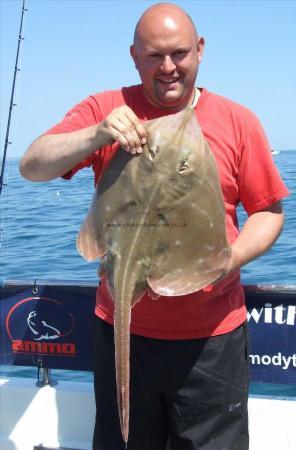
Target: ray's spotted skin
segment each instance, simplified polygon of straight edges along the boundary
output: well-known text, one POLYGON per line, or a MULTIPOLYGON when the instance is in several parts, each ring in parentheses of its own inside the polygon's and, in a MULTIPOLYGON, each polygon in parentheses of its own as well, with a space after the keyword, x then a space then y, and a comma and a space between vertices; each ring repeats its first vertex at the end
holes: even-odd
POLYGON ((129 424, 129 379, 130 325, 131 309, 148 290, 152 297, 186 295, 204 288, 222 277, 230 255, 230 249, 226 237, 224 204, 215 160, 198 124, 192 107, 188 107, 178 113, 149 121, 144 124, 147 134, 147 142, 140 156, 132 156, 120 149, 97 187, 90 209, 77 238, 78 251, 87 260, 102 259, 102 276, 106 277, 115 304, 114 321, 117 394, 121 428, 124 441, 128 442, 129 424))

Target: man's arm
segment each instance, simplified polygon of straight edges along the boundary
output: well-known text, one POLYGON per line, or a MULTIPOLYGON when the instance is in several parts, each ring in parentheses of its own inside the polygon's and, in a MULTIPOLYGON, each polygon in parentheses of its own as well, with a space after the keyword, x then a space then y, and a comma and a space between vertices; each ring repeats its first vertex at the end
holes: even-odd
POLYGON ((116 141, 118 141, 122 148, 133 154, 142 152, 142 146, 146 141, 146 133, 144 127, 131 109, 125 105, 113 110, 101 123, 87 127, 77 131, 59 134, 45 135, 38 138, 32 143, 22 158, 20 164, 20 171, 23 177, 33 181, 48 181, 61 176, 65 174, 79 163, 90 156, 93 152, 116 141))
POLYGON ((238 269, 261 255, 271 247, 281 233, 284 221, 284 215, 282 206, 280 201, 273 204, 269 207, 263 210, 250 215, 246 221, 236 240, 231 247, 232 253, 227 267, 227 271, 226 275, 234 270, 238 269))

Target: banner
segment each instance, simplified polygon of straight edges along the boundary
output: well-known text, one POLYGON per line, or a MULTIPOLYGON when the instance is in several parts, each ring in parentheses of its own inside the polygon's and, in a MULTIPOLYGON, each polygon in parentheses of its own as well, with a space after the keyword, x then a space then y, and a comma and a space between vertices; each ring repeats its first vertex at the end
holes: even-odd
POLYGON ((248 321, 251 341, 249 358, 250 362, 251 381, 258 382, 296 384, 296 287, 279 287, 263 286, 261 287, 245 287, 246 301, 248 312, 248 321))
POLYGON ((1 320, 0 359, 0 364, 32 366, 42 365, 49 368, 88 371, 93 369, 93 325, 96 288, 92 287, 67 285, 49 285, 27 286, 7 285, 1 288, 0 303, 1 320))
MULTIPOLYGON (((59 369, 91 371, 93 367, 93 327, 96 287, 92 286, 47 284, 35 286, 29 285, 19 285, 11 283, 2 287, 0 293, 1 332, 0 337, 0 364, 12 365, 37 366, 41 362, 44 367, 59 369)), ((255 382, 286 383, 296 384, 296 288, 265 287, 247 286, 245 290, 251 343, 250 348, 250 357, 251 380, 255 382)))

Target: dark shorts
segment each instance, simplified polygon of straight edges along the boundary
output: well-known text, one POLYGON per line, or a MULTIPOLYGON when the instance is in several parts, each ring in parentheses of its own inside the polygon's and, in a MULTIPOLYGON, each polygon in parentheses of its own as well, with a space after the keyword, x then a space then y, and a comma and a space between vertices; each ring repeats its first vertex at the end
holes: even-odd
MULTIPOLYGON (((131 355, 130 432, 127 450, 248 450, 248 415, 247 410, 248 388, 248 338, 247 325, 243 324, 235 330, 226 334, 209 338, 183 341, 177 340, 171 341, 154 339, 131 335, 131 355)), ((93 445, 93 450, 125 450, 125 445, 121 436, 118 413, 114 367, 114 354, 113 327, 96 317, 95 388, 97 411, 93 445)))

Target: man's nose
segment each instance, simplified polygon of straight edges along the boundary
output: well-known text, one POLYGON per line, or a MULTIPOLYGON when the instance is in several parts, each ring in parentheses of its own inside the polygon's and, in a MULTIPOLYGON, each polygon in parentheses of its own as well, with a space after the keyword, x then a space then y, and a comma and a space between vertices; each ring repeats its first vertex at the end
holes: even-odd
POLYGON ((163 72, 167 73, 171 73, 172 72, 176 69, 176 66, 172 58, 168 55, 167 55, 165 56, 164 56, 161 68, 163 72))

